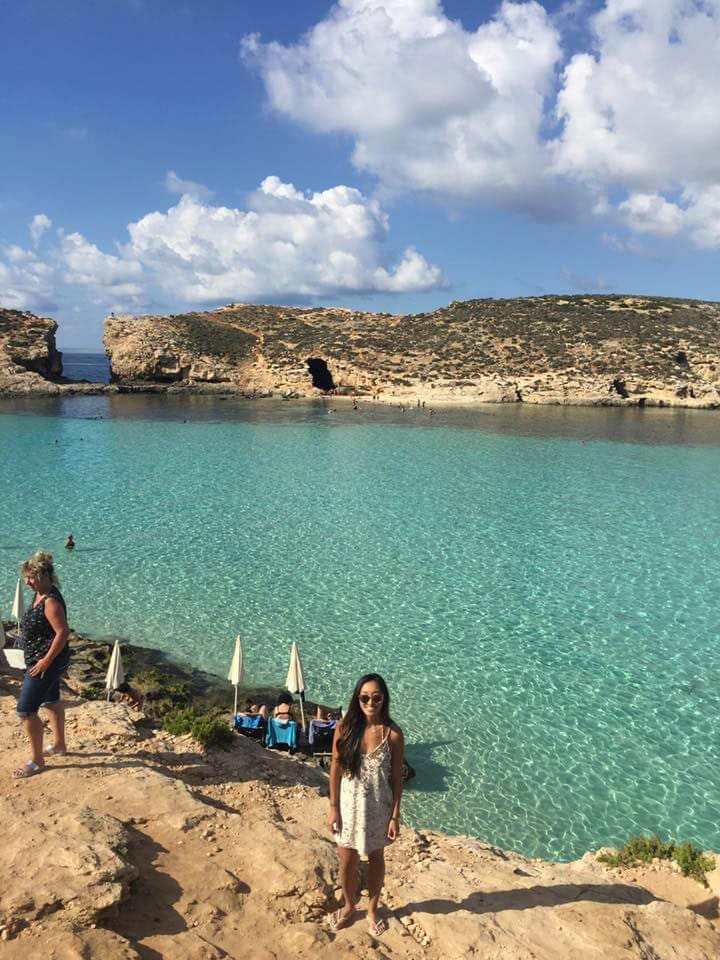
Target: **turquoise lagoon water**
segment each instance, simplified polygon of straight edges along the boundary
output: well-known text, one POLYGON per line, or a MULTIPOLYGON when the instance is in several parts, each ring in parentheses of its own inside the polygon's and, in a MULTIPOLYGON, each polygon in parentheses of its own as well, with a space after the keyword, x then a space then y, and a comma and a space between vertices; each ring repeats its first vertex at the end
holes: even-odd
POLYGON ((102 397, 3 403, 0 409, 1 478, 0 595, 8 618, 18 561, 40 545, 56 552, 73 626, 96 635, 127 637, 219 674, 226 672, 236 632, 243 637, 249 683, 283 683, 291 640, 301 647, 310 697, 329 703, 345 701, 358 674, 377 669, 387 677, 417 777, 404 798, 405 813, 414 824, 469 834, 534 856, 566 858, 644 830, 720 849, 720 680, 718 584, 720 580, 720 415, 697 412, 499 408, 452 413, 337 407, 195 398, 102 397), (61 544, 71 529, 79 546, 67 556, 61 544))

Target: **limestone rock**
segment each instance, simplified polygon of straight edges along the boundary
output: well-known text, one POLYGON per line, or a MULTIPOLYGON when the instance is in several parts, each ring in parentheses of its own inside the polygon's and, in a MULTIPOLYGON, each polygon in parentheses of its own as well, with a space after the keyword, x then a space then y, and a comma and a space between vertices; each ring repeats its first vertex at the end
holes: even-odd
MULTIPOLYGON (((71 754, 51 760, 45 773, 20 783, 0 778, 0 814, 4 828, 0 886, 0 956, 13 960, 32 958, 133 960, 137 957, 170 957, 191 960, 307 958, 314 960, 368 960, 386 956, 401 960, 462 960, 480 956, 494 960, 632 960, 672 957, 682 960, 716 960, 720 953, 720 927, 708 901, 717 902, 711 891, 674 873, 653 871, 639 884, 597 862, 591 854, 569 865, 530 859, 469 837, 453 837, 405 826, 387 852, 388 867, 383 900, 390 927, 379 941, 369 935, 364 890, 354 924, 332 933, 325 919, 338 897, 337 852, 325 827, 327 783, 321 774, 294 759, 270 754, 239 736, 228 751, 201 752, 193 742, 166 734, 158 738, 134 723, 128 706, 74 699, 67 709, 71 754), (112 727, 121 732, 121 741, 106 737, 112 727)), ((10 766, 25 757, 11 695, 0 696, 0 747, 10 766)))
POLYGON ((276 394, 287 400, 329 392, 417 402, 569 404, 575 405, 720 407, 720 303, 619 295, 583 295, 574 297, 543 296, 523 299, 456 301, 428 313, 407 316, 358 312, 340 307, 321 308, 232 304, 214 311, 162 316, 111 316, 105 319, 104 344, 110 358, 112 385, 64 383, 54 341, 55 321, 0 308, 0 394, 46 394, 76 392, 232 392, 254 398, 276 394))
POLYGON ((105 342, 115 381, 128 387, 137 382, 189 387, 235 389, 254 396, 277 390, 284 400, 323 392, 405 398, 432 397, 435 401, 500 403, 511 402, 629 406, 720 406, 720 304, 656 298, 590 295, 566 298, 548 296, 511 300, 480 300, 452 303, 429 313, 410 316, 365 313, 339 308, 307 308, 234 304, 212 312, 162 316, 110 317, 105 320, 105 342))
POLYGON ((47 378, 58 377, 62 375, 62 358, 55 345, 56 322, 48 318, 36 316, 30 313, 0 308, 0 394, 6 392, 29 392, 45 383, 47 378))
POLYGON ((129 882, 137 876, 137 869, 125 859, 129 838, 123 825, 114 818, 100 813, 90 807, 55 798, 51 803, 35 797, 23 797, 22 802, 14 804, 7 798, 0 797, 0 821, 3 825, 3 854, 0 860, 0 927, 5 927, 12 936, 26 926, 45 918, 64 923, 88 926, 117 906, 127 894, 129 882))
MULTIPOLYGON (((139 960, 140 955, 127 940, 112 931, 101 929, 85 929, 79 933, 63 930, 53 929, 51 935, 51 943, 44 945, 36 955, 51 960, 111 960, 139 960)), ((29 951, 28 942, 22 937, 3 944, 1 952, 3 960, 35 960, 35 956, 29 951)))
POLYGON ((5 309, 0 306, 0 395, 52 395, 64 393, 93 392, 97 390, 97 385, 74 383, 63 381, 62 354, 56 349, 55 336, 58 326, 54 320, 27 312, 5 309))

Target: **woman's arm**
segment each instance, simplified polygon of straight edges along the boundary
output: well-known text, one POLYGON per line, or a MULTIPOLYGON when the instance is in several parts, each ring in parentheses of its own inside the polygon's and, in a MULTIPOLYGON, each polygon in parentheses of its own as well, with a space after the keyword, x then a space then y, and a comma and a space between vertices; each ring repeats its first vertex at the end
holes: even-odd
POLYGON ((66 645, 69 633, 65 612, 61 604, 57 599, 50 597, 45 602, 45 616, 55 632, 51 645, 47 653, 30 668, 28 672, 32 676, 42 675, 66 645))
POLYGON ((389 736, 391 752, 391 782, 393 797, 392 807, 387 829, 388 839, 392 841, 399 835, 400 804, 403 786, 403 769, 404 737, 401 729, 396 726, 392 726, 389 736))
POLYGON ((331 767, 329 779, 329 799, 330 805, 326 823, 331 832, 339 831, 341 827, 340 800, 340 790, 341 770, 338 757, 337 745, 341 729, 341 720, 336 727, 333 741, 331 767))

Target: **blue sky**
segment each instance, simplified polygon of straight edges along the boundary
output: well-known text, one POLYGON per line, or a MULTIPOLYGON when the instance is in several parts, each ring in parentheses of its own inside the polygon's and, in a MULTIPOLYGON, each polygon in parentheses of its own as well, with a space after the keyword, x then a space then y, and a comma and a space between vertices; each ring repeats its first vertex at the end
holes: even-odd
POLYGON ((330 303, 394 312, 424 311, 452 299, 531 295, 544 292, 619 291, 720 299, 720 0, 611 0, 500 4, 460 0, 302 0, 252 2, 141 0, 0 0, 0 42, 5 80, 0 90, 0 305, 51 315, 61 323, 59 342, 63 348, 99 347, 103 316, 110 312, 175 312, 231 302, 330 303))

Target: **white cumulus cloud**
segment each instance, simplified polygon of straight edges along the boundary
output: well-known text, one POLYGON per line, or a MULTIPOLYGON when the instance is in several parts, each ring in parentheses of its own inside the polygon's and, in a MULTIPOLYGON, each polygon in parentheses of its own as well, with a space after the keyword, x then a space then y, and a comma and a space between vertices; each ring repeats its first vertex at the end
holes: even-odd
POLYGON ((249 210, 205 205, 188 194, 166 212, 154 212, 129 225, 130 242, 125 249, 126 256, 143 265, 161 288, 188 303, 199 303, 230 299, 288 296, 326 296, 353 292, 427 290, 442 283, 441 271, 409 248, 395 266, 384 265, 382 245, 388 230, 388 218, 376 201, 366 198, 360 191, 343 185, 307 195, 271 175, 250 198, 249 210))
POLYGON ((272 108, 318 131, 342 130, 354 139, 353 160, 357 167, 377 174, 388 187, 426 191, 454 200, 479 199, 543 212, 551 179, 546 145, 540 139, 545 97, 549 94, 561 52, 558 33, 541 4, 504 2, 494 18, 472 33, 445 15, 440 0, 342 0, 293 47, 261 42, 254 34, 243 39, 242 56, 261 73, 272 108))
POLYGON ((53 265, 38 258, 35 252, 16 245, 11 245, 4 248, 0 257, 0 305, 12 309, 41 312, 54 310, 56 306, 55 295, 55 269, 53 265))
POLYGON ((89 288, 96 302, 110 300, 118 300, 131 303, 144 296, 145 282, 142 265, 136 260, 126 256, 117 256, 105 253, 79 233, 64 234, 62 233, 57 256, 65 269, 64 282, 89 288))
POLYGON ((196 195, 184 192, 179 201, 164 212, 155 211, 128 225, 129 240, 113 253, 104 251, 80 233, 58 230, 58 240, 44 258, 15 244, 0 251, 0 305, 31 309, 47 304, 60 288, 84 289, 91 303, 131 310, 159 302, 181 305, 208 305, 224 301, 328 297, 377 292, 395 293, 435 289, 444 283, 440 268, 428 262, 414 247, 406 248, 393 263, 384 255, 390 220, 378 201, 349 186, 336 186, 323 191, 305 193, 272 175, 248 199, 247 210, 207 204, 196 195))
POLYGON ((44 213, 34 215, 29 226, 30 233, 34 244, 36 247, 44 233, 52 227, 52 220, 44 213))
POLYGON ((194 197, 199 200, 204 200, 208 199, 213 195, 213 191, 201 183, 179 177, 175 171, 171 170, 167 172, 165 179, 165 186, 169 193, 173 194, 182 195, 186 194, 194 197))
POLYGON ((558 218, 603 217, 615 211, 632 230, 661 237, 680 236, 706 247, 718 246, 716 188, 720 186, 720 0, 606 0, 600 8, 583 0, 568 0, 552 17, 541 3, 503 1, 493 16, 472 32, 447 16, 440 0, 338 0, 325 17, 293 44, 265 43, 256 34, 243 38, 242 58, 260 73, 272 109, 317 132, 339 131, 351 136, 354 165, 375 175, 387 189, 426 192, 454 206, 466 200, 558 218), (568 37, 586 49, 567 49, 568 37))
POLYGON ((663 237, 673 237, 683 228, 685 213, 677 204, 668 201, 659 194, 636 193, 631 194, 626 200, 620 203, 618 209, 629 227, 635 232, 648 233, 663 237))

